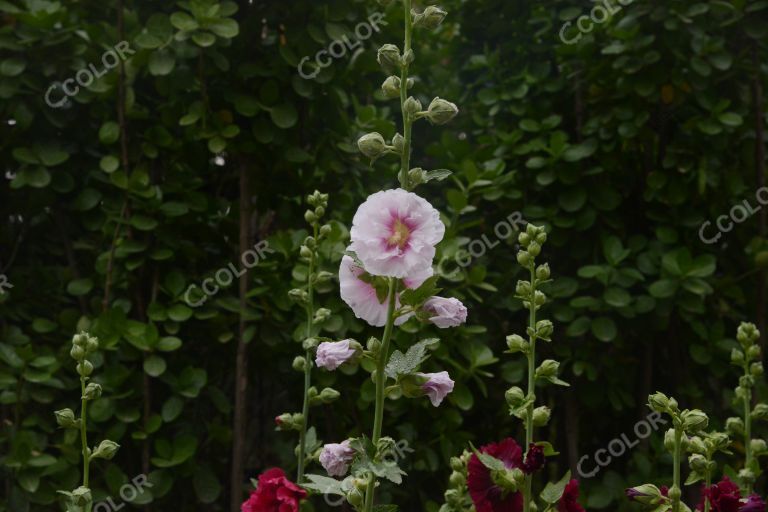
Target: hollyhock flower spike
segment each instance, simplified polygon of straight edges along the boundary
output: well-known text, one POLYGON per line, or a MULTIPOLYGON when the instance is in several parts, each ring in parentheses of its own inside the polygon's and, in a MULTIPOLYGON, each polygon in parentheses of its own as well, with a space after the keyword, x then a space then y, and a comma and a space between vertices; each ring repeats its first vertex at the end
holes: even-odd
MULTIPOLYGON (((387 318, 388 305, 386 301, 380 302, 377 296, 375 287, 366 280, 365 270, 357 264, 353 258, 345 255, 342 259, 339 271, 340 290, 341 298, 350 306, 356 317, 366 321, 370 326, 381 327, 385 325, 387 318)), ((407 288, 417 288, 427 279, 433 275, 433 270, 430 266, 412 274, 403 280, 407 288)), ((395 320, 395 325, 400 325, 409 319, 414 313, 410 313, 399 317, 395 320)), ((399 300, 396 300, 396 307, 400 306, 399 300)))
POLYGON ((325 469, 329 476, 338 477, 344 476, 347 472, 355 456, 355 450, 351 448, 349 439, 339 443, 326 444, 323 448, 319 457, 319 461, 325 469))
POLYGON ((330 371, 334 370, 346 362, 352 359, 357 353, 357 349, 352 346, 353 340, 347 339, 337 342, 324 342, 319 344, 317 348, 316 359, 317 366, 330 371))
POLYGON ((281 469, 273 468, 266 471, 259 476, 257 489, 252 492, 248 500, 241 505, 241 512, 298 512, 301 500, 307 498, 307 492, 289 480, 281 469))
POLYGON ((433 406, 438 407, 447 395, 453 391, 454 386, 454 382, 450 377, 447 371, 436 373, 418 373, 417 376, 427 379, 425 383, 422 385, 422 389, 429 398, 433 406))
MULTIPOLYGON (((521 512, 523 508, 523 498, 522 493, 518 491, 510 492, 496 483, 490 469, 486 467, 476 454, 472 454, 468 463, 467 485, 470 496, 477 512, 521 512)), ((492 443, 481 447, 479 451, 502 461, 507 469, 522 468, 522 448, 511 438, 507 438, 498 443, 492 443)))
POLYGON ((442 240, 445 230, 438 211, 427 201, 414 193, 399 189, 375 192, 359 207, 354 217, 351 232, 351 250, 355 252, 362 263, 366 271, 374 275, 401 278, 420 272, 431 266, 435 253, 435 245, 442 240))
POLYGON ((430 316, 428 320, 439 328, 446 328, 458 326, 466 322, 467 314, 467 308, 457 299, 434 296, 425 302, 423 308, 430 316))

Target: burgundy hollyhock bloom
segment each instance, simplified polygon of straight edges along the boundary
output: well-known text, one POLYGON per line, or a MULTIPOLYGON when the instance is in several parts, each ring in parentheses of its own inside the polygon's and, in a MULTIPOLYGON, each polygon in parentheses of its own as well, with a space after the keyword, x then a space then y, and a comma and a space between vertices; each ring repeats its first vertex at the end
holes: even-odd
POLYGON ((727 477, 723 477, 723 479, 718 483, 703 489, 701 502, 697 505, 697 510, 704 510, 704 503, 705 497, 709 499, 711 506, 711 512, 737 512, 741 511, 740 494, 738 486, 727 477))
POLYGON ((573 478, 566 486, 562 496, 558 504, 558 512, 585 512, 584 508, 578 503, 579 491, 579 481, 573 478))
POLYGON ((272 467, 259 476, 257 489, 252 492, 248 500, 241 505, 241 512, 298 512, 300 501, 307 497, 307 492, 289 480, 281 469, 272 467))
MULTIPOLYGON (((523 508, 523 498, 521 492, 508 492, 494 483, 490 471, 479 459, 476 454, 472 454, 468 464, 468 473, 467 484, 470 496, 475 506, 476 512, 521 512, 523 508)), ((522 448, 511 438, 507 438, 498 443, 491 443, 480 448, 480 453, 486 453, 502 461, 508 469, 522 468, 522 448)))
POLYGON ((530 474, 540 469, 544 466, 545 460, 544 451, 542 447, 531 442, 523 464, 522 468, 525 473, 530 474))

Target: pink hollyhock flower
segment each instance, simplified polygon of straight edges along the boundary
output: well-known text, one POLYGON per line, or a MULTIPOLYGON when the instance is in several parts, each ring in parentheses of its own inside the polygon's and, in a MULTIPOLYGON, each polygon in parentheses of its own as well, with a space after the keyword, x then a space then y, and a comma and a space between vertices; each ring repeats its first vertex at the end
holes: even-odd
MULTIPOLYGON (((476 512, 521 512, 523 508, 523 495, 519 492, 507 492, 502 488, 494 483, 490 471, 479 459, 476 454, 472 454, 468 463, 468 471, 467 484, 470 496, 475 506, 476 512)), ((508 469, 522 468, 522 448, 511 438, 507 438, 500 442, 488 444, 480 448, 480 453, 486 453, 502 461, 508 469)))
POLYGON ((447 371, 436 373, 418 373, 415 375, 428 379, 421 387, 428 397, 434 407, 438 407, 446 396, 453 391, 454 386, 454 382, 450 377, 447 371))
POLYGON ((435 245, 443 239, 445 229, 438 212, 428 201, 413 193, 400 189, 375 192, 359 207, 354 217, 351 232, 351 250, 355 252, 367 271, 374 275, 403 278, 422 271, 431 266, 435 253, 435 245))
POLYGON ((458 299, 433 296, 424 303, 423 309, 433 316, 428 319, 439 328, 455 327, 465 323, 467 316, 467 309, 458 299))
POLYGON ((562 496, 558 504, 558 512, 585 512, 584 508, 578 503, 579 491, 579 481, 572 478, 566 486, 562 496))
POLYGON ((331 371, 336 369, 356 355, 357 351, 351 347, 351 340, 346 339, 338 342, 323 342, 318 345, 316 355, 316 362, 317 366, 325 369, 331 371))
POLYGON ((324 445, 319 458, 321 464, 329 475, 339 477, 343 476, 347 473, 349 466, 353 460, 355 455, 355 450, 350 447, 350 441, 346 440, 341 443, 333 443, 324 445))
POLYGON ((281 469, 273 468, 266 471, 259 476, 257 489, 251 493, 250 498, 241 505, 241 512, 298 512, 300 501, 307 497, 307 492, 289 480, 281 469))
POLYGON ((529 448, 522 466, 523 471, 528 474, 530 474, 540 469, 544 466, 545 460, 544 451, 542 447, 533 443, 529 443, 529 448))
MULTIPOLYGON (((345 255, 342 259, 339 272, 340 290, 341 297, 352 309, 356 317, 362 319, 372 326, 381 327, 385 325, 387 317, 387 301, 379 302, 374 286, 365 280, 366 276, 365 270, 357 264, 354 259, 345 255)), ((403 280, 407 288, 417 288, 427 279, 433 275, 433 267, 428 267, 412 274, 403 280)), ((395 321, 395 325, 402 325, 412 314, 399 316, 395 321)), ((400 306, 399 300, 396 300, 396 307, 400 306)))

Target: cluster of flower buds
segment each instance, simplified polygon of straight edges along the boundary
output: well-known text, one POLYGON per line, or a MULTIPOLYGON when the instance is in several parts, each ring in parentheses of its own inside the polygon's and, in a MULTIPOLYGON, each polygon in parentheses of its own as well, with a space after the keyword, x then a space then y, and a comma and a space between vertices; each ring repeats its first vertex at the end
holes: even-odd
POLYGON ((728 418, 726 422, 726 428, 731 435, 742 437, 745 448, 745 461, 744 466, 739 472, 739 478, 744 488, 750 493, 752 486, 761 473, 757 457, 767 454, 766 443, 763 439, 753 439, 751 424, 753 419, 768 419, 768 405, 759 402, 753 408, 753 391, 756 380, 764 374, 761 351, 758 341, 761 334, 754 324, 742 322, 737 329, 737 339, 739 346, 732 349, 730 358, 732 364, 741 367, 742 371, 738 385, 735 389, 735 400, 743 406, 743 418, 735 417, 728 418))
MULTIPOLYGON (((103 389, 100 384, 89 381, 94 369, 89 357, 97 351, 99 347, 98 339, 84 332, 82 332, 73 336, 70 355, 77 363, 76 369, 81 381, 81 390, 82 418, 76 418, 74 410, 67 408, 54 412, 58 426, 67 429, 81 429, 84 443, 87 429, 87 418, 86 413, 87 403, 101 397, 103 389)), ((57 491, 67 498, 68 510, 80 512, 90 511, 92 503, 92 496, 89 488, 84 485, 72 491, 57 491)), ((116 442, 109 440, 102 440, 94 449, 83 445, 82 450, 86 472, 92 459, 112 459, 120 447, 116 442)))
POLYGON ((467 483, 468 470, 467 466, 472 453, 466 449, 461 456, 451 458, 450 461, 452 472, 449 478, 449 485, 444 494, 445 503, 440 507, 439 512, 462 512, 471 509, 473 505, 472 500, 468 492, 467 483))
POLYGON ((717 452, 729 453, 728 448, 730 444, 730 438, 725 432, 703 432, 688 439, 687 447, 690 454, 688 460, 691 472, 686 482, 686 486, 702 480, 709 484, 712 475, 717 465, 713 458, 717 452))

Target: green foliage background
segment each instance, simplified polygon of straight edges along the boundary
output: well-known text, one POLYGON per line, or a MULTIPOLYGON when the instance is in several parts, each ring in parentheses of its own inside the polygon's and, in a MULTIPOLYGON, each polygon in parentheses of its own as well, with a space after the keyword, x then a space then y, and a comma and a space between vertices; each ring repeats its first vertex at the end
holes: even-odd
MULTIPOLYGON (((72 333, 86 327, 101 338, 104 358, 96 372, 106 394, 93 407, 93 427, 123 445, 117 457, 95 471, 96 499, 116 495, 124 481, 146 472, 154 486, 136 504, 160 510, 228 510, 237 341, 246 341, 249 366, 244 481, 273 464, 291 470, 294 438, 273 431, 274 415, 300 409, 301 375, 291 370, 304 315, 286 296, 307 272, 296 256, 304 233, 304 196, 316 189, 328 192, 335 233, 322 249, 325 270, 336 272, 355 208, 372 191, 396 186, 394 162, 380 161, 372 169, 357 152, 354 141, 366 131, 395 134, 397 111, 377 90, 384 77, 374 59, 378 45, 401 40, 401 10, 386 9, 387 27, 309 80, 301 79, 295 67, 380 9, 374 1, 347 0, 124 2, 0 0, 0 150, 5 176, 0 182, 0 270, 14 286, 0 300, 0 511, 57 510, 55 489, 74 487, 79 478, 76 439, 56 428, 53 409, 76 407, 78 382, 67 352, 72 333), (237 283, 194 310, 183 303, 184 290, 239 259, 240 175, 248 175, 250 243, 267 240, 275 252, 251 271, 241 334, 237 283), (70 78, 124 39, 136 53, 58 109, 45 104, 44 95, 52 83, 70 78)), ((546 435, 563 453, 550 470, 572 467, 646 416, 645 396, 658 388, 706 411, 720 427, 730 406, 735 373, 725 362, 738 321, 753 320, 765 331, 766 216, 763 209, 709 246, 699 239, 699 227, 754 196, 765 181, 765 100, 760 98, 768 76, 768 1, 636 0, 571 46, 558 37, 562 24, 590 11, 591 1, 446 0, 449 19, 436 33, 416 39, 416 96, 426 105, 435 95, 457 102, 462 112, 453 123, 436 131, 420 125, 415 132, 415 166, 454 170, 447 186, 419 190, 443 212, 448 231, 436 257, 445 282, 471 310, 467 326, 446 333, 433 365, 450 369, 458 387, 441 409, 406 399, 390 403, 385 430, 410 443, 405 486, 384 490, 406 510, 436 510, 449 472, 447 459, 466 447, 521 433, 520 422, 508 416, 502 393, 523 376, 522 361, 502 355, 505 335, 523 330, 525 316, 512 296, 518 273, 512 236, 463 267, 455 264, 457 250, 484 236, 494 245, 494 227, 515 212, 551 228, 545 258, 553 267, 555 305, 545 312, 556 322, 555 342, 545 347, 567 363, 562 372, 573 388, 545 395, 556 411, 546 435)), ((623 487, 669 473, 659 434, 583 483, 588 510, 623 510, 623 487)), ((368 429, 374 386, 362 376, 315 372, 319 384, 340 388, 342 400, 314 414, 321 439, 331 442, 368 429)), ((352 316, 333 283, 321 292, 319 302, 334 312, 323 329, 330 337, 379 335, 352 316)), ((395 337, 399 349, 411 343, 418 326, 409 326, 395 337)))

